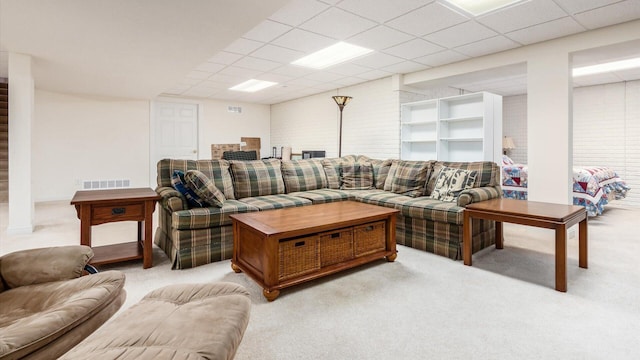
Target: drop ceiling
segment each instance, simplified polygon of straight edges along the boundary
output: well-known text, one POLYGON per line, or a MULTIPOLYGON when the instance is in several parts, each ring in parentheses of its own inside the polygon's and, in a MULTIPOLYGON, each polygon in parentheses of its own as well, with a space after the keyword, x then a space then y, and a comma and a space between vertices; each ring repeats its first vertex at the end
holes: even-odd
MULTIPOLYGON (((152 98, 159 95, 230 100, 272 104, 398 74, 408 73, 615 24, 640 19, 640 0, 533 0, 474 18, 449 8, 443 0, 388 0, 196 1, 142 0, 138 1, 58 0, 54 5, 42 0, 0 0, 0 77, 6 76, 6 51, 32 54, 36 87, 57 91, 98 95, 152 98), (294 60, 339 41, 344 41, 373 49, 373 53, 343 64, 318 71, 289 65, 294 60), (276 86, 254 93, 239 93, 227 89, 251 78, 277 82, 276 86)), ((450 79, 447 85, 471 91, 490 91, 505 95, 526 93, 526 77, 521 66, 450 79)), ((638 43, 575 54, 573 64, 588 64, 609 59, 640 55, 638 43)), ((577 79, 574 84, 582 86, 640 78, 640 70, 629 70, 622 72, 577 79)))

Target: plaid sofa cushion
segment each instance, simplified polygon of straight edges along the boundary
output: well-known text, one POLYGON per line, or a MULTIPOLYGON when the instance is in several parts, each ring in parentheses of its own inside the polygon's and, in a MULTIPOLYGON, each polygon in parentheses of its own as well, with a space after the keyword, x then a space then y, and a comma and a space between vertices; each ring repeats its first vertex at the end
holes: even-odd
POLYGON ((281 194, 277 195, 272 195, 253 197, 246 198, 240 199, 240 201, 257 208, 260 210, 279 209, 283 208, 303 206, 312 204, 311 200, 306 199, 293 196, 286 194, 281 194))
POLYGON ((199 197, 197 193, 187 185, 185 178, 185 173, 180 170, 174 170, 171 179, 171 183, 174 189, 178 191, 181 197, 184 197, 189 207, 206 207, 205 201, 199 197))
POLYGON ((436 176, 436 184, 430 196, 433 199, 448 202, 452 202, 456 200, 460 193, 464 190, 472 188, 477 176, 477 172, 460 169, 445 167, 444 166, 436 176))
POLYGON ((214 181, 209 178, 198 170, 188 170, 184 176, 184 179, 187 186, 209 205, 218 207, 222 207, 226 199, 223 193, 215 186, 214 181))
POLYGON ((485 187, 491 187, 500 186, 500 168, 496 163, 488 161, 470 162, 441 162, 439 161, 434 163, 432 172, 427 184, 426 195, 431 195, 435 187, 437 176, 442 168, 446 167, 467 170, 477 172, 476 180, 472 188, 485 187))
POLYGON ((209 178, 214 180, 215 186, 222 191, 226 199, 235 199, 232 179, 229 170, 229 162, 225 160, 193 160, 171 159, 162 159, 157 164, 157 181, 158 187, 168 187, 172 186, 171 177, 174 170, 180 170, 186 173, 189 170, 199 170, 209 178))
POLYGON ((399 194, 406 195, 412 197, 416 197, 424 195, 425 188, 431 169, 432 161, 410 161, 400 160, 394 162, 391 167, 384 185, 384 190, 399 194))
POLYGON ((340 189, 347 190, 367 190, 373 188, 374 181, 373 166, 369 163, 350 163, 341 165, 341 184, 340 189))
POLYGON ((179 230, 203 229, 227 225, 233 223, 228 215, 250 212, 260 210, 255 207, 237 200, 226 200, 220 208, 216 207, 196 208, 187 210, 175 211, 171 214, 171 228, 179 230))
POLYGON ((332 202, 349 200, 351 197, 347 192, 338 190, 328 189, 318 189, 314 190, 299 192, 289 193, 288 195, 302 198, 306 199, 311 200, 313 204, 327 203, 332 202))
POLYGON ((355 163, 356 161, 356 156, 352 155, 349 155, 338 158, 328 158, 322 159, 322 163, 326 176, 328 184, 328 188, 333 189, 340 189, 340 180, 341 166, 342 164, 355 163))
POLYGON ((233 179, 233 185, 235 192, 235 198, 240 199, 250 197, 281 194, 286 192, 281 170, 281 161, 278 159, 270 159, 268 160, 244 161, 238 161, 234 160, 230 161, 231 165, 231 172, 233 179))
POLYGON ((369 163, 373 166, 374 180, 374 185, 376 189, 384 189, 384 184, 388 175, 390 169, 393 162, 393 160, 389 159, 383 160, 377 159, 373 159, 363 155, 359 155, 357 158, 357 162, 362 163, 369 163))
POLYGON ((282 161, 281 169, 286 191, 288 193, 312 190, 327 188, 327 181, 324 169, 322 163, 319 159, 305 159, 303 160, 282 161))

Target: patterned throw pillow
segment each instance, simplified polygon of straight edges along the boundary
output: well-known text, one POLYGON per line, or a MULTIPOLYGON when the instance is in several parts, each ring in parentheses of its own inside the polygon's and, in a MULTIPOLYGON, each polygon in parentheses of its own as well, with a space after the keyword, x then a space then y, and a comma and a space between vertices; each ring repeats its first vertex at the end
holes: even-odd
POLYGON ((286 192, 281 170, 281 161, 277 159, 271 159, 269 160, 243 161, 231 160, 231 170, 236 199, 259 196, 283 194, 286 192))
POLYGON ((446 167, 443 167, 440 171, 436 178, 436 182, 435 187, 430 196, 432 199, 450 202, 454 202, 463 190, 473 188, 477 175, 477 171, 471 171, 446 167))
POLYGON ((183 171, 179 170, 174 170, 171 179, 172 186, 186 198, 189 207, 206 207, 205 203, 193 190, 186 186, 185 175, 183 171))
POLYGON ((203 200, 209 205, 218 207, 222 207, 226 199, 223 193, 215 186, 214 181, 198 170, 188 170, 184 176, 186 186, 193 191, 203 200))
POLYGON ((364 190, 373 189, 373 182, 374 178, 372 165, 369 163, 352 163, 342 165, 341 176, 341 185, 340 189, 347 190, 364 190))
POLYGON ((356 157, 352 155, 349 155, 338 158, 325 158, 321 160, 326 176, 328 184, 328 189, 340 189, 340 177, 341 165, 347 164, 351 164, 356 162, 356 157))
POLYGON ((387 191, 412 197, 418 197, 424 195, 425 186, 428 178, 432 162, 430 161, 410 161, 400 160, 393 163, 390 168, 384 186, 384 190, 387 191))
POLYGON ((287 193, 320 189, 327 188, 327 182, 325 172, 322 164, 319 159, 305 159, 301 160, 283 161, 282 162, 281 170, 287 193))

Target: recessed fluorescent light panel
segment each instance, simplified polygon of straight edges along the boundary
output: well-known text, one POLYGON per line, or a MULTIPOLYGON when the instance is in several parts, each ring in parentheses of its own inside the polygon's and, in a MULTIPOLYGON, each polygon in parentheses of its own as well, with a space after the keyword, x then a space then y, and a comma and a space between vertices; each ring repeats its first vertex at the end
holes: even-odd
POLYGON ((278 84, 275 82, 265 81, 253 79, 248 80, 242 83, 229 88, 229 90, 248 92, 256 92, 275 85, 278 84))
POLYGON ((526 2, 530 0, 443 0, 444 2, 454 6, 454 7, 474 16, 478 16, 484 14, 503 8, 521 3, 526 2))
POLYGON ((576 77, 595 74, 607 72, 623 70, 640 67, 640 58, 634 58, 630 59, 624 60, 594 65, 575 68, 573 70, 573 76, 576 77))
POLYGON ((338 43, 323 49, 292 62, 293 66, 294 65, 316 69, 323 69, 367 54, 373 51, 373 50, 339 41, 338 43))

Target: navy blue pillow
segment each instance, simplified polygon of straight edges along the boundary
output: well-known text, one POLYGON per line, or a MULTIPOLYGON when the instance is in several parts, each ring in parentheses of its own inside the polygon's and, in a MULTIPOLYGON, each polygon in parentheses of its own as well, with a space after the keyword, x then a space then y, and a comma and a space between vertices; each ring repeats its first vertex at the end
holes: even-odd
POLYGON ((192 190, 185 185, 184 172, 180 170, 174 170, 171 179, 172 186, 186 198, 188 203, 190 207, 207 207, 208 205, 192 190))

